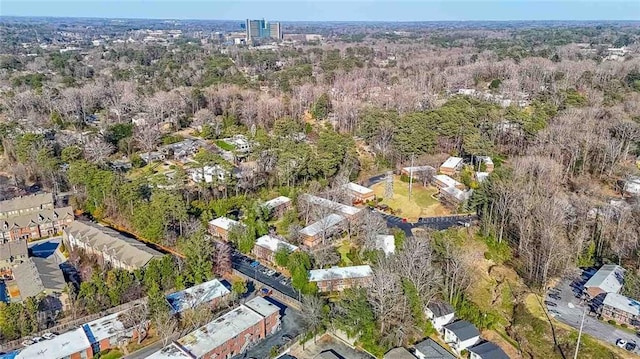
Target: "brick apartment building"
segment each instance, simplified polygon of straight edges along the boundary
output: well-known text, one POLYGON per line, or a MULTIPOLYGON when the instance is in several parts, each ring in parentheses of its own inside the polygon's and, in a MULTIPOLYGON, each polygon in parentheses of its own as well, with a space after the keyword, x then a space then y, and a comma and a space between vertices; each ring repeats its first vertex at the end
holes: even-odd
POLYGON ((44 193, 27 196, 18 197, 0 202, 0 243, 6 243, 10 241, 37 239, 54 235, 59 233, 74 220, 73 212, 71 207, 58 208, 54 208, 53 197, 51 193, 44 193))
POLYGON ((290 244, 276 237, 270 235, 266 235, 257 239, 254 247, 253 252, 257 259, 264 262, 271 263, 275 263, 275 253, 282 247, 287 248, 291 252, 298 250, 297 246, 290 244))
POLYGON ((270 212, 271 217, 277 218, 282 216, 285 212, 291 208, 291 199, 287 197, 283 196, 279 196, 264 203, 264 205, 270 212))
POLYGON ((640 327, 640 302, 628 297, 615 293, 607 293, 603 301, 601 308, 601 317, 605 320, 613 320, 620 324, 624 324, 635 327, 640 327))
POLYGON ((208 230, 211 235, 218 237, 224 241, 228 241, 228 236, 229 232, 233 226, 239 225, 244 226, 242 223, 223 216, 224 217, 219 217, 208 222, 208 230))
POLYGON ((623 285, 625 269, 620 266, 611 264, 607 264, 602 266, 584 285, 584 291, 588 299, 597 299, 602 300, 607 293, 619 293, 621 290, 623 285))
POLYGON ((194 359, 230 358, 242 353, 279 329, 280 325, 279 307, 261 297, 257 297, 219 317, 202 327, 181 338, 148 357, 148 359, 174 359, 189 358, 194 359))
POLYGON ((373 274, 371 267, 368 265, 360 265, 362 266, 340 267, 335 267, 327 269, 321 269, 311 270, 309 273, 309 282, 316 282, 319 292, 326 292, 341 291, 345 289, 360 286, 367 286, 369 283, 373 274))

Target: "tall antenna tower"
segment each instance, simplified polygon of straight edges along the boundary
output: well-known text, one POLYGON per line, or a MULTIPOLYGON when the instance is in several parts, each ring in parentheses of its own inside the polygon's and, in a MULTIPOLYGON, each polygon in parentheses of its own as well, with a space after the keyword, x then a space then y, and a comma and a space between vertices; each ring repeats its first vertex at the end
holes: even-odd
POLYGON ((394 193, 394 190, 393 185, 394 187, 393 178, 393 173, 392 171, 388 171, 386 175, 385 192, 385 198, 389 199, 393 197, 394 193))

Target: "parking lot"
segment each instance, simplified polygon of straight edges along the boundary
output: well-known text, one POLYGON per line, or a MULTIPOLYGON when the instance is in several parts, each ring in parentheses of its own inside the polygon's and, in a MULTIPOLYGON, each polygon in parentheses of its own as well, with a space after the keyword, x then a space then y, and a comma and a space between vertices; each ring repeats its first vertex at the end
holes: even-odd
MULTIPOLYGON (((544 299, 545 305, 550 315, 557 320, 573 327, 579 329, 583 314, 586 309, 587 313, 585 317, 583 328, 583 332, 604 342, 611 345, 616 345, 617 339, 622 339, 628 342, 636 342, 640 345, 640 338, 633 333, 620 329, 605 322, 598 320, 595 313, 591 309, 588 303, 584 303, 581 298, 582 287, 588 279, 590 275, 585 273, 580 273, 571 278, 564 279, 548 292, 544 299)), ((637 347, 633 353, 639 354, 640 352, 637 347)))
POLYGON ((232 359, 249 358, 255 358, 259 359, 264 358, 270 358, 270 352, 272 347, 279 347, 288 344, 305 331, 305 323, 301 313, 292 308, 286 306, 270 297, 265 297, 267 300, 280 307, 281 323, 280 329, 275 333, 248 350, 245 354, 239 355, 232 359))
POLYGON ((234 269, 240 272, 248 277, 253 278, 258 282, 260 282, 282 293, 287 296, 296 300, 298 299, 298 294, 296 290, 292 288, 290 279, 280 273, 273 270, 259 263, 251 258, 234 251, 232 254, 232 265, 234 269))

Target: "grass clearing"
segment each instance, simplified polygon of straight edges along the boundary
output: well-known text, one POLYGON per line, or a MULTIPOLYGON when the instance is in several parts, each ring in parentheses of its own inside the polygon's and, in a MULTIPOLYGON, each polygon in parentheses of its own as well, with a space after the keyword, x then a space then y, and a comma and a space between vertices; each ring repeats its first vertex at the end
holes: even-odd
POLYGON ((450 211, 439 202, 434 196, 438 192, 437 188, 431 186, 425 187, 419 183, 413 183, 412 198, 409 200, 409 184, 401 181, 399 176, 394 176, 394 194, 393 198, 389 199, 384 198, 386 184, 384 181, 376 184, 371 188, 378 198, 383 198, 382 203, 387 205, 394 210, 400 210, 399 216, 407 218, 410 220, 416 220, 420 217, 442 216, 450 214, 450 211))
POLYGON ((352 262, 348 255, 352 247, 348 240, 344 240, 341 244, 337 249, 337 250, 341 257, 341 261, 345 266, 349 266, 352 265, 352 262))

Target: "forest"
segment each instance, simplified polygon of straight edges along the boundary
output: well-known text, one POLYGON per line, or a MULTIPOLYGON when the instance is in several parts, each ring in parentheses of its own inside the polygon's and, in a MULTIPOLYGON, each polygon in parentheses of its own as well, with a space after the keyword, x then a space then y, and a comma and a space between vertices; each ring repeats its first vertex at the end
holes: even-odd
MULTIPOLYGON (((147 295, 151 298, 213 278, 221 253, 203 243, 204 225, 218 216, 241 218, 246 227, 230 234, 231 243, 242 253, 250 253, 257 237, 276 231, 290 242, 299 244, 298 232, 311 213, 302 208, 286 213, 274 229, 260 203, 280 194, 296 199, 303 193, 331 193, 342 184, 408 166, 412 159, 416 164, 438 166, 442 156, 492 156, 497 169, 475 189, 464 210, 478 213, 479 225, 469 230, 425 231, 408 236, 393 229, 399 250, 391 259, 368 252, 369 228, 386 227, 380 218, 366 218, 348 234, 368 250, 350 254, 353 263, 372 263, 375 269, 371 288, 350 289, 328 302, 307 279, 308 270, 340 263, 338 253, 277 253, 276 263, 291 274, 294 288, 302 295, 311 336, 333 327, 343 329, 371 353, 381 357, 389 348, 412 343, 435 332, 422 310, 433 298, 450 301, 461 316, 483 330, 496 330, 523 357, 558 356, 575 344, 528 341, 531 329, 520 296, 508 315, 475 302, 472 293, 481 259, 513 271, 526 292, 541 293, 558 278, 578 269, 614 262, 627 268, 626 295, 640 299, 640 208, 635 196, 625 192, 625 183, 640 174, 638 163, 640 130, 640 27, 633 24, 597 26, 413 29, 408 36, 373 30, 325 37, 321 43, 292 43, 265 50, 201 41, 187 37, 163 45, 138 41, 88 47, 80 52, 53 52, 36 46, 4 46, 0 59, 0 172, 23 189, 35 184, 55 193, 71 193, 70 204, 89 217, 107 222, 154 243, 180 250, 186 257, 165 260, 142 272, 101 271, 76 257, 83 281, 73 296, 79 311, 94 313, 147 295), (227 162, 218 151, 201 148, 186 167, 172 167, 173 176, 160 178, 142 157, 162 147, 194 136, 229 151, 223 139, 243 134, 255 145, 241 164, 227 162), (190 183, 188 172, 215 166, 242 173, 207 183, 190 183), (480 260, 467 250, 470 243, 480 243, 486 252, 480 260), (130 159, 132 170, 116 171, 111 164, 123 158, 130 159), (625 46, 628 54, 614 59, 607 49, 625 46)), ((16 338, 34 331, 33 302, 0 312, 0 331, 4 338, 16 338)), ((0 24, 16 45, 25 35, 10 24, 0 24)))

